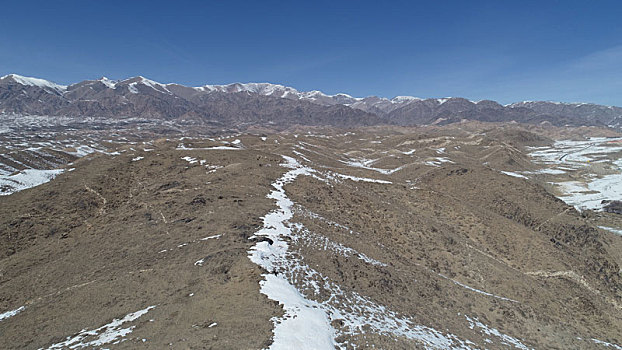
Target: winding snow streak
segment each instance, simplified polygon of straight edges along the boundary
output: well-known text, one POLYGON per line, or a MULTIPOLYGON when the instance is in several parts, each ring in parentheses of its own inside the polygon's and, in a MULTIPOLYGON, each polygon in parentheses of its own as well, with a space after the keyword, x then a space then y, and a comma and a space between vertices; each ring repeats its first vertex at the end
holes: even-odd
POLYGON ((372 265, 379 266, 388 266, 388 265, 375 259, 369 257, 364 254, 359 252, 354 249, 333 241, 326 237, 308 230, 300 225, 296 225, 300 228, 298 230, 299 235, 293 237, 297 241, 301 238, 307 245, 316 246, 323 250, 330 250, 342 256, 347 257, 355 256, 359 259, 372 265))
POLYGON ((217 234, 219 235, 214 235, 205 237, 200 239, 199 240, 203 241, 211 239, 217 239, 221 237, 223 235, 221 234, 217 234))
POLYGON ((176 150, 239 150, 244 149, 240 147, 222 146, 203 147, 197 148, 187 147, 182 143, 180 143, 176 148, 176 150))
POLYGON ((622 230, 610 227, 602 226, 597 226, 600 228, 622 236, 622 230))
POLYGON ((292 152, 305 161, 309 163, 312 163, 304 154, 294 149, 293 151, 292 149, 292 152))
MULTIPOLYGON (((392 182, 390 181, 376 179, 360 177, 342 174, 330 171, 321 174, 326 177, 326 180, 332 180, 334 181, 344 179, 359 182, 379 183, 382 184, 392 184, 392 182)), ((315 174, 310 174, 316 178, 315 174)))
POLYGON ((481 329, 484 334, 497 337, 501 339, 501 343, 508 346, 512 346, 519 349, 524 350, 529 350, 529 348, 523 344, 517 339, 507 335, 501 333, 496 329, 488 326, 482 323, 476 318, 471 318, 465 315, 466 318, 469 323, 469 326, 472 330, 476 327, 481 329))
POLYGON ((259 242, 249 251, 249 259, 269 272, 262 276, 266 279, 260 283, 262 293, 283 305, 285 315, 280 318, 274 318, 274 341, 269 349, 328 349, 336 347, 344 348, 345 344, 336 344, 335 337, 339 335, 357 335, 372 332, 391 337, 403 337, 415 341, 429 349, 467 349, 476 348, 475 344, 467 340, 462 340, 452 334, 445 334, 433 328, 415 324, 413 320, 400 316, 396 313, 355 292, 345 291, 338 285, 305 263, 303 258, 296 252, 290 252, 286 237, 296 240, 296 235, 305 227, 298 223, 294 225, 289 223, 293 216, 292 208, 294 204, 287 196, 284 189, 285 185, 292 182, 300 175, 312 176, 315 171, 310 168, 301 166, 294 158, 284 156, 287 163, 283 165, 290 170, 272 184, 274 189, 267 197, 275 200, 278 207, 263 218, 263 227, 254 235, 269 237, 273 243, 259 242), (343 325, 338 332, 331 325, 332 320, 340 320, 343 325))
POLYGON ((443 275, 444 274, 436 273, 441 277, 451 281, 455 284, 464 288, 471 291, 484 295, 502 300, 518 303, 518 301, 508 298, 500 296, 487 292, 474 288, 443 275))
POLYGON ((24 308, 26 307, 22 306, 14 310, 7 311, 3 313, 0 314, 0 321, 7 319, 16 315, 26 309, 24 308))
POLYGON ((328 219, 318 214, 307 209, 300 205, 297 205, 295 209, 296 214, 304 217, 308 217, 312 219, 324 222, 328 225, 336 227, 340 229, 344 230, 349 233, 352 234, 360 235, 360 233, 353 230, 346 226, 336 222, 328 219))
POLYGON ((357 182, 361 181, 362 182, 367 182, 385 184, 391 184, 392 182, 390 181, 375 179, 359 177, 335 173, 338 177, 345 179, 351 180, 357 182))
POLYGON ((611 347, 617 350, 622 350, 622 347, 618 345, 607 342, 593 338, 591 340, 595 343, 607 347, 611 347))
POLYGON ((521 174, 513 172, 507 171, 501 171, 501 173, 502 173, 509 176, 520 178, 528 179, 527 177, 521 174))
POLYGON ((351 167, 361 168, 363 169, 375 171, 383 174, 388 175, 392 174, 404 168, 407 165, 403 165, 393 169, 388 169, 378 168, 370 166, 380 159, 375 159, 371 160, 367 159, 362 159, 358 160, 339 161, 351 167))
MULTIPOLYGON (((179 248, 183 248, 187 246, 192 243, 197 243, 200 241, 206 241, 212 239, 218 239, 223 235, 221 234, 217 234, 219 235, 215 235, 193 240, 193 241, 182 243, 176 246, 176 248, 179 248)), ((173 251, 175 248, 170 248, 172 249, 165 249, 158 252, 159 253, 164 253, 168 251, 173 251)))
POLYGON ((424 164, 430 166, 439 167, 443 164, 441 163, 455 163, 449 159, 445 157, 436 157, 431 160, 428 160, 424 162, 424 164))
POLYGON ((131 322, 137 319, 148 312, 156 306, 150 306, 146 308, 127 315, 121 319, 114 319, 110 323, 93 330, 83 330, 73 337, 68 337, 65 341, 54 344, 47 348, 48 350, 55 349, 63 349, 94 348, 110 343, 117 344, 123 341, 123 338, 132 332, 135 326, 131 326, 127 328, 120 328, 124 323, 131 322))

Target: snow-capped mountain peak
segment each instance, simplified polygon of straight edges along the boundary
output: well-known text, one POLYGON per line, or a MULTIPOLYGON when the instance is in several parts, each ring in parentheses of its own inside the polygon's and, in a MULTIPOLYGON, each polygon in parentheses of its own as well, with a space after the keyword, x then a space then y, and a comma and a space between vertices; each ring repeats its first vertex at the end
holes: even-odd
POLYGON ((296 89, 277 84, 267 83, 231 83, 233 84, 219 85, 206 85, 194 88, 200 91, 205 91, 212 92, 214 91, 230 93, 246 92, 255 93, 267 96, 284 97, 284 95, 298 96, 300 94, 296 89))
POLYGON ((1 77, 0 80, 11 80, 22 85, 29 86, 36 86, 42 88, 48 88, 56 91, 60 93, 66 90, 67 86, 57 84, 43 79, 31 77, 27 77, 15 74, 10 74, 1 77))
POLYGON ((415 101, 422 100, 421 98, 410 96, 396 96, 390 100, 390 102, 395 103, 399 103, 410 102, 415 101))
POLYGON ((116 81, 111 80, 106 77, 103 77, 97 80, 102 83, 107 87, 113 89, 117 88, 116 87, 116 81))
POLYGON ((143 85, 153 89, 159 92, 169 94, 173 94, 168 90, 167 84, 163 84, 150 79, 146 78, 142 76, 135 77, 119 81, 115 83, 115 88, 121 85, 126 86, 130 92, 135 94, 140 93, 136 85, 143 85))
POLYGON ((340 93, 333 95, 326 94, 318 90, 304 91, 300 91, 294 88, 278 84, 268 83, 238 83, 222 85, 206 85, 198 87, 194 87, 195 90, 205 92, 219 92, 232 93, 247 92, 267 96, 292 99, 297 100, 306 100, 323 104, 349 104, 363 99, 361 98, 356 98, 344 93, 340 93))
POLYGON ((614 106, 597 105, 593 103, 579 102, 568 102, 546 101, 530 101, 529 100, 525 101, 517 102, 504 105, 506 107, 512 107, 510 108, 519 107, 531 107, 539 105, 546 104, 561 106, 581 107, 582 106, 597 106, 609 108, 614 106))

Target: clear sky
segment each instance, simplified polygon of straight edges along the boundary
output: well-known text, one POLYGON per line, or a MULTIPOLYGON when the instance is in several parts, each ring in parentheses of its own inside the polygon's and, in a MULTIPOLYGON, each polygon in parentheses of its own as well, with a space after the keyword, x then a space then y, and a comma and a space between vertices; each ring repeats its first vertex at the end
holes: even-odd
POLYGON ((622 106, 622 1, 508 1, 304 1, 111 1, 3 1, 0 13, 0 75, 12 73, 43 78, 64 84, 105 76, 118 79, 141 75, 160 82, 175 82, 193 86, 239 82, 268 82, 284 84, 302 90, 321 90, 327 93, 345 92, 355 96, 377 95, 387 97, 406 95, 425 97, 459 96, 477 100, 491 99, 506 103, 525 100, 583 101, 622 106))

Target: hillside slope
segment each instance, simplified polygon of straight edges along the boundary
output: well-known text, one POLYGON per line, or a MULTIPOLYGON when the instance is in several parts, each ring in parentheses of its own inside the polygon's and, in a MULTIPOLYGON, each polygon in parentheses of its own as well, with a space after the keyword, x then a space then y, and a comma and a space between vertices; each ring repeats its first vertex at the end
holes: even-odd
POLYGON ((543 138, 510 128, 476 133, 449 128, 412 130, 357 130, 340 134, 330 131, 294 135, 280 134, 264 137, 248 135, 221 139, 182 139, 124 146, 115 154, 95 154, 74 162, 75 170, 64 173, 49 183, 0 198, 2 253, 0 261, 0 310, 19 310, 0 322, 0 338, 7 348, 57 348, 70 343, 132 349, 187 348, 266 348, 269 344, 353 348, 379 348, 601 349, 622 344, 621 237, 595 227, 588 218, 551 195, 539 183, 501 173, 532 164, 521 146, 549 142, 543 138), (514 139, 513 146, 498 139, 514 139))

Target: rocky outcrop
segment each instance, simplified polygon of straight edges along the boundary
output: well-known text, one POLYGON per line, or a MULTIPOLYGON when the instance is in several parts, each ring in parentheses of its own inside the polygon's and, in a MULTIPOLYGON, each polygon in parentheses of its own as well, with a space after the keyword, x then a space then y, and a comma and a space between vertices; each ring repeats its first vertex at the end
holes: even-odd
POLYGON ((602 201, 607 204, 602 208, 606 212, 618 214, 622 214, 622 201, 616 200, 612 201, 602 201))

